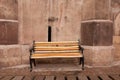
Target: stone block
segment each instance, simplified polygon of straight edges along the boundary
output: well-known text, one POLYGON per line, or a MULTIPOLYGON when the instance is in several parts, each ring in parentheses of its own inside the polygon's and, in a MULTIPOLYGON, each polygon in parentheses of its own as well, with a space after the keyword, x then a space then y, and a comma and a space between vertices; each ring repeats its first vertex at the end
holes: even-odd
POLYGON ((114 47, 112 46, 83 46, 84 48, 84 53, 85 61, 85 65, 97 67, 98 66, 108 66, 112 65, 113 61, 114 63, 113 51, 114 47))
POLYGON ((0 67, 7 67, 19 65, 21 64, 21 46, 19 45, 1 45, 0 48, 0 67))
POLYGON ((92 66, 93 62, 93 52, 92 48, 94 47, 91 46, 83 46, 84 48, 84 52, 85 64, 86 65, 92 66))
POLYGON ((6 53, 6 57, 8 61, 9 66, 13 66, 21 64, 21 49, 20 45, 9 45, 8 47, 7 45, 6 53))
POLYGON ((99 19, 110 20, 111 18, 111 1, 109 0, 95 0, 95 19, 99 19))
POLYGON ((112 8, 116 10, 116 9, 120 9, 120 1, 118 0, 111 0, 111 4, 112 8))
POLYGON ((120 36, 120 21, 119 23, 120 19, 120 13, 118 13, 115 15, 114 24, 114 35, 116 36, 120 36))
POLYGON ((1 7, 0 5, 0 19, 6 19, 17 20, 18 18, 18 2, 17 1, 19 0, 1 0, 0 3, 1 7))
POLYGON ((0 43, 1 45, 6 44, 17 44, 18 42, 18 23, 16 22, 10 22, 0 21, 0 43))
POLYGON ((82 11, 82 20, 88 20, 95 19, 95 0, 83 0, 82 11), (88 14, 89 14, 89 15, 88 16, 88 14))
POLYGON ((114 49, 113 53, 114 53, 113 57, 114 55, 114 61, 120 61, 120 44, 114 44, 115 49, 114 49))
POLYGON ((113 46, 108 46, 110 47, 106 46, 102 46, 100 47, 93 47, 93 53, 94 51, 93 56, 93 64, 91 65, 96 66, 110 66, 114 61, 113 52, 113 48, 114 50, 113 46))
POLYGON ((13 46, 9 46, 7 50, 7 57, 21 57, 21 51, 20 46, 15 46, 17 45, 13 46))
POLYGON ((4 49, 3 50, 0 46, 0 59, 3 58, 5 58, 5 54, 4 49))
POLYGON ((7 62, 9 66, 9 67, 14 66, 21 65, 21 57, 10 57, 9 59, 8 57, 8 62, 7 62))
POLYGON ((120 36, 113 36, 113 44, 120 44, 120 36))
POLYGON ((21 60, 22 64, 29 64, 30 51, 29 53, 30 46, 28 45, 22 45, 21 48, 21 52, 22 50, 21 55, 21 60))
POLYGON ((111 18, 111 9, 110 4, 111 6, 110 1, 111 0, 83 0, 82 11, 82 20, 88 20, 99 19, 110 20, 111 18))
POLYGON ((81 25, 81 44, 91 46, 111 46, 113 42, 112 43, 113 39, 113 25, 112 21, 106 20, 90 20, 86 21, 83 21, 81 25))
POLYGON ((9 65, 7 59, 8 58, 0 58, 0 68, 8 67, 9 65))

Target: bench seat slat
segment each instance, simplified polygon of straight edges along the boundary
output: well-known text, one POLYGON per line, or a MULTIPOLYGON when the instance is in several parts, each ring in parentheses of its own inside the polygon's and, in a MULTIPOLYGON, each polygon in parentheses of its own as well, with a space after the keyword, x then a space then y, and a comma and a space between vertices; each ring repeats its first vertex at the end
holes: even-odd
POLYGON ((36 51, 33 53, 70 53, 81 52, 80 50, 66 50, 62 51, 63 50, 59 51, 36 51))
POLYGON ((37 51, 58 51, 71 50, 79 50, 79 47, 77 46, 73 46, 71 47, 35 47, 34 50, 37 51))
POLYGON ((66 58, 79 57, 83 57, 82 54, 83 53, 46 53, 42 54, 32 54, 31 58, 33 59, 42 58, 66 58))
POLYGON ((67 41, 65 42, 36 42, 35 41, 34 46, 74 46, 78 45, 78 41, 67 41))

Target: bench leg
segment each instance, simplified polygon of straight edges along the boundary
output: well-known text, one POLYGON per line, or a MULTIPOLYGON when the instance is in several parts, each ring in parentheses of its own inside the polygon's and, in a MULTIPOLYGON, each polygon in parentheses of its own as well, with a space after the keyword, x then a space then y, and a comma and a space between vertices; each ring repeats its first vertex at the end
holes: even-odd
POLYGON ((34 65, 35 66, 36 66, 35 59, 33 59, 34 65))
POLYGON ((79 63, 80 64, 82 65, 82 70, 84 70, 84 57, 81 57, 79 63))
POLYGON ((30 59, 30 71, 32 71, 32 59, 30 59))
POLYGON ((84 70, 84 57, 82 57, 82 62, 81 60, 82 66, 82 70, 84 70))

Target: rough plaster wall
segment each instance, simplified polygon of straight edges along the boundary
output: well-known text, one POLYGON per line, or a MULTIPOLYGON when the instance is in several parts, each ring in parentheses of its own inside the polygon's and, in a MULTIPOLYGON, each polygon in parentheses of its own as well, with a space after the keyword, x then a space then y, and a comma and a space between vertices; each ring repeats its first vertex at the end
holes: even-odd
POLYGON ((48 16, 48 0, 20 0, 19 3, 19 13, 20 29, 21 29, 20 32, 20 43, 23 44, 28 44, 32 43, 33 40, 40 41, 47 41, 47 33, 48 19, 47 20, 48 16))
POLYGON ((23 29, 21 30, 20 31, 20 43, 24 44, 28 44, 32 43, 33 40, 42 41, 47 41, 48 39, 48 26, 51 26, 52 28, 52 41, 71 40, 78 40, 80 37, 80 32, 81 14, 81 8, 82 0, 36 0, 32 1, 28 0, 19 0, 19 13, 20 29, 23 29), (52 18, 55 20, 51 21, 50 21, 48 20, 52 18))
POLYGON ((83 22, 85 20, 90 20, 95 18, 95 0, 83 0, 82 9, 82 18, 83 22), (89 15, 88 16, 88 14, 89 14, 89 15))
POLYGON ((112 11, 114 23, 114 34, 115 36, 119 36, 120 34, 120 26, 119 22, 120 18, 120 13, 119 15, 120 11, 120 1, 118 0, 112 0, 112 11))
POLYGON ((17 0, 0 0, 0 19, 6 19, 17 20, 18 18, 18 14, 17 16, 18 12, 18 8, 17 10, 18 6, 17 8, 18 4, 17 6, 17 0))
POLYGON ((0 44, 4 45, 5 44, 17 44, 18 42, 18 4, 17 0, 0 0, 0 44))
POLYGON ((120 0, 112 0, 112 10, 114 25, 114 33, 113 40, 113 44, 115 48, 113 51, 114 55, 114 60, 115 64, 116 64, 120 65, 120 0))
POLYGON ((116 17, 114 21, 114 35, 116 36, 120 36, 120 12, 116 17))
POLYGON ((94 20, 92 19, 99 20, 107 20, 111 19, 111 13, 110 15, 111 11, 111 4, 109 0, 98 0, 100 1, 96 0, 83 0, 82 11, 82 18, 83 22, 85 20, 94 20))
POLYGON ((55 17, 56 20, 48 23, 52 26, 53 30, 52 33, 53 37, 52 35, 52 41, 63 41, 78 40, 80 38, 80 34, 81 14, 82 11, 81 10, 82 2, 84 1, 80 0, 51 0, 51 4, 50 15, 51 17, 55 17))

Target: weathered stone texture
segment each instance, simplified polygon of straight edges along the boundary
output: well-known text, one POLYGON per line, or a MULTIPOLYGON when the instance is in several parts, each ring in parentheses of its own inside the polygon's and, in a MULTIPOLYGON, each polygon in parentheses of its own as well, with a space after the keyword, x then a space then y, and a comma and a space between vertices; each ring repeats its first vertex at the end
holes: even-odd
POLYGON ((116 17, 114 21, 114 35, 116 36, 120 36, 120 12, 116 17))
POLYGON ((116 16, 119 14, 120 10, 120 0, 111 0, 112 13, 112 20, 115 20, 116 16))
POLYGON ((93 54, 94 56, 93 52, 95 51, 93 51, 91 46, 83 46, 84 48, 84 53, 85 61, 85 65, 87 65, 92 66, 93 62, 93 54))
POLYGON ((117 62, 115 61, 120 61, 120 44, 114 44, 115 50, 114 48, 113 54, 114 52, 114 61, 117 62))
POLYGON ((82 8, 82 20, 88 20, 95 19, 95 0, 83 0, 83 1, 82 5, 83 3, 82 8), (88 16, 88 14, 89 14, 89 15, 88 16))
POLYGON ((112 11, 111 6, 111 1, 109 0, 95 0, 95 18, 97 19, 101 19, 108 20, 109 19, 110 21, 111 17, 111 9, 112 11))
POLYGON ((8 19, 17 20, 18 18, 18 4, 17 0, 0 0, 0 19, 8 19))
POLYGON ((21 48, 21 52, 22 50, 21 55, 21 63, 24 64, 29 64, 29 58, 30 54, 29 49, 30 49, 29 45, 22 45, 21 48))
POLYGON ((12 22, 0 21, 0 44, 17 44, 18 42, 18 23, 16 22, 12 22))
POLYGON ((110 66, 113 62, 113 57, 114 59, 113 55, 113 52, 112 52, 114 48, 112 47, 114 46, 108 46, 110 47, 106 46, 108 47, 104 46, 103 46, 101 47, 93 47, 93 52, 94 50, 93 57, 93 66, 110 66))
POLYGON ((19 25, 20 29, 20 43, 23 44, 31 44, 33 40, 40 41, 47 41, 47 37, 48 31, 47 32, 48 22, 48 0, 31 0, 33 1, 27 0, 21 0, 17 1, 19 2, 19 15, 20 27, 19 25))
POLYGON ((56 20, 48 23, 52 26, 52 41, 65 41, 78 40, 80 37, 80 30, 81 14, 82 11, 81 10, 82 0, 68 0, 70 1, 66 0, 50 0, 52 1, 51 6, 50 16, 55 18, 56 20))
POLYGON ((29 64, 29 53, 30 55, 29 50, 29 45, 1 45, 0 48, 0 68, 14 66, 24 64, 29 64))
POLYGON ((102 20, 104 21, 97 20, 99 21, 95 20, 96 21, 92 20, 94 21, 91 20, 91 21, 82 22, 81 31, 81 44, 85 45, 94 46, 108 46, 112 45, 112 40, 113 36, 112 38, 113 32, 113 23, 110 21, 108 21, 104 20, 106 21, 102 20))
POLYGON ((112 0, 112 6, 111 4, 112 8, 112 11, 114 23, 114 31, 113 42, 115 49, 113 50, 114 56, 114 63, 117 63, 119 66, 120 62, 120 0, 112 0))
POLYGON ((113 44, 120 44, 120 36, 113 36, 113 44))
POLYGON ((96 46, 98 47, 94 46, 84 46, 85 50, 84 52, 85 60, 85 64, 91 66, 109 66, 113 63, 114 57, 113 56, 113 52, 112 52, 114 48, 112 47, 114 46, 108 46, 110 47, 106 46, 96 46))
POLYGON ((120 0, 111 0, 111 5, 113 9, 120 9, 120 0))
POLYGON ((48 39, 48 26, 51 26, 52 28, 52 41, 58 41, 65 40, 63 41, 74 40, 78 40, 78 39, 80 36, 80 31, 81 13, 81 7, 82 1, 80 0, 69 0, 71 1, 63 0, 36 0, 32 1, 28 0, 20 0, 19 3, 19 9, 20 15, 19 13, 20 23, 20 42, 23 44, 31 44, 33 40, 42 41, 47 41, 48 39))
POLYGON ((9 62, 7 62, 9 66, 12 66, 21 64, 21 53, 20 46, 16 45, 12 46, 7 46, 6 49, 6 57, 8 61, 9 62))
POLYGON ((106 20, 111 19, 111 5, 110 7, 111 3, 110 5, 110 0, 83 0, 83 4, 82 9, 83 7, 82 12, 82 20, 86 20, 97 19, 102 19, 106 20))

